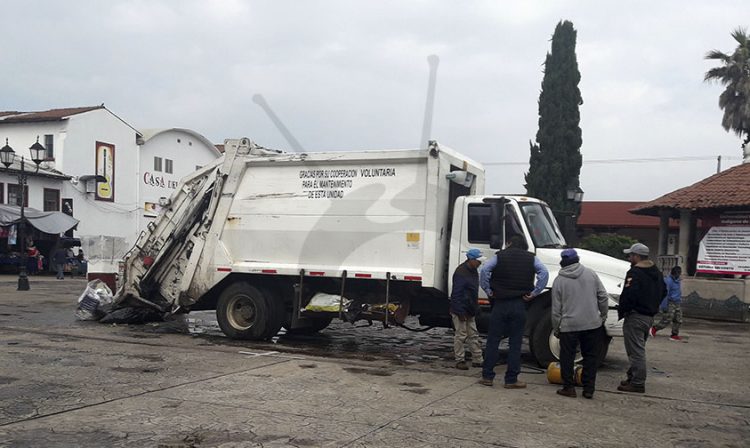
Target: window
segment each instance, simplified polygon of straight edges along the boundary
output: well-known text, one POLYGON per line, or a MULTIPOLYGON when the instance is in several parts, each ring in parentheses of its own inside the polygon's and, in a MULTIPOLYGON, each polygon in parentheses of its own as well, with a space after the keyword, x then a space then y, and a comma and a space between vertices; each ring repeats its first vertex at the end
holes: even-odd
POLYGON ((4 184, 2 183, 0 183, 0 204, 4 204, 5 195, 4 194, 4 184))
POLYGON ((52 134, 48 134, 44 136, 44 142, 45 140, 44 146, 46 150, 46 159, 49 160, 54 160, 54 141, 53 136, 52 134))
POLYGON ((468 218, 468 238, 470 243, 478 243, 489 244, 490 240, 490 217, 491 209, 489 205, 475 205, 469 205, 468 218))
MULTIPOLYGON (((468 212, 468 239, 470 243, 489 244, 491 235, 490 230, 490 224, 491 206, 483 204, 470 204, 468 212)), ((523 231, 512 206, 506 204, 505 227, 505 236, 506 242, 512 235, 524 235, 523 231)))
POLYGON ((168 173, 173 173, 173 160, 169 159, 165 159, 165 172, 168 173))
POLYGON ((156 157, 155 155, 154 160, 154 171, 161 172, 162 170, 162 158, 160 157, 156 157))
POLYGON ((50 189, 44 188, 44 196, 43 211, 60 211, 60 191, 55 189, 50 189))
MULTIPOLYGON (((21 186, 17 184, 8 184, 8 205, 19 206, 21 205, 21 186)), ((24 207, 28 207, 28 190, 26 188, 24 198, 24 207)))

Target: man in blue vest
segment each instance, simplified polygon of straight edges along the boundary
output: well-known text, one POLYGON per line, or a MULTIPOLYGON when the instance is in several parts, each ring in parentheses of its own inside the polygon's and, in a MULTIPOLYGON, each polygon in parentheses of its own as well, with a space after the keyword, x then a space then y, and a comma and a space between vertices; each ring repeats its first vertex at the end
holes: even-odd
POLYGON ((490 299, 492 306, 485 352, 485 357, 480 384, 492 387, 495 375, 494 368, 498 359, 498 353, 501 337, 505 335, 509 337, 509 350, 504 385, 505 389, 520 389, 526 387, 526 383, 518 381, 521 364, 521 347, 526 318, 526 303, 541 293, 546 286, 549 274, 546 268, 533 253, 528 252, 528 246, 523 236, 515 235, 509 239, 506 247, 485 263, 480 276, 480 285, 490 299))

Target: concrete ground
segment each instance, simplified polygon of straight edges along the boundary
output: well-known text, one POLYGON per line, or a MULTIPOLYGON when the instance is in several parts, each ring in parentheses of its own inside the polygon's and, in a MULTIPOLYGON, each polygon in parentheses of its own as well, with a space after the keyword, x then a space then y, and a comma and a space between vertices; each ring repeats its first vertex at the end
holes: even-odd
POLYGON ((357 328, 337 323, 316 337, 292 339, 282 336, 269 343, 234 342, 215 335, 206 313, 175 322, 134 326, 75 321, 73 314, 84 280, 31 277, 31 291, 17 292, 15 276, 0 277, 0 447, 84 447, 121 446, 148 447, 464 447, 596 447, 631 446, 656 447, 750 446, 750 364, 747 348, 750 344, 750 325, 687 319, 683 330, 687 343, 672 342, 660 334, 648 343, 649 373, 646 395, 623 394, 615 390, 628 364, 621 340, 615 340, 606 365, 600 369, 594 400, 559 397, 543 375, 526 366, 520 379, 529 383, 528 390, 512 390, 478 385, 479 369, 456 371, 450 358, 451 334, 443 328, 415 335, 401 329, 357 328))

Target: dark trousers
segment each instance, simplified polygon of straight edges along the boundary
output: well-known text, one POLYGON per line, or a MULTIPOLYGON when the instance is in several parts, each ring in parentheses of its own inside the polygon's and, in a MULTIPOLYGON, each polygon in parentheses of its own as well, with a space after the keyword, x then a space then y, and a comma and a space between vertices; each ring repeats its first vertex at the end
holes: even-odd
POLYGON ((499 346, 501 339, 506 334, 509 338, 509 349, 507 365, 505 376, 505 384, 515 384, 521 368, 521 347, 526 318, 526 310, 525 303, 521 297, 502 299, 495 300, 490 316, 488 333, 485 351, 485 360, 483 364, 482 374, 483 378, 494 379, 495 375, 494 369, 499 356, 499 346))
POLYGON ((574 368, 574 360, 577 346, 580 342, 581 351, 583 358, 582 382, 584 391, 593 393, 595 390, 595 383, 599 357, 603 340, 604 327, 600 327, 595 329, 571 332, 560 332, 560 359, 561 375, 565 389, 575 387, 574 368))

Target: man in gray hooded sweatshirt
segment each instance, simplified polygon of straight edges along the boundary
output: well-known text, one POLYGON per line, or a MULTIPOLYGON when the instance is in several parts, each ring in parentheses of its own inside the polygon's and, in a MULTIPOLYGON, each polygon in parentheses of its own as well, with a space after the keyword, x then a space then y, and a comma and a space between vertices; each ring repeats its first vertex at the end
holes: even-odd
POLYGON ((575 249, 566 249, 561 252, 561 269, 552 286, 552 327, 560 341, 560 363, 563 388, 558 390, 558 394, 569 397, 576 397, 573 367, 577 344, 580 343, 583 360, 582 382, 584 398, 593 399, 596 375, 604 330, 603 326, 608 310, 608 296, 601 281, 595 272, 579 263, 579 258, 575 249))

